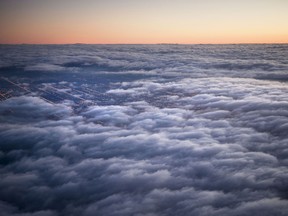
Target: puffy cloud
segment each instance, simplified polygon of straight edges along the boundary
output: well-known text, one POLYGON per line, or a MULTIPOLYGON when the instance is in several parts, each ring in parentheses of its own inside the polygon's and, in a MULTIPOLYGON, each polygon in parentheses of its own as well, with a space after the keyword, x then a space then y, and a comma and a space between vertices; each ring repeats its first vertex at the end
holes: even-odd
MULTIPOLYGON (((198 57, 213 64, 219 58, 232 64, 247 64, 242 62, 237 63, 236 55, 243 59, 252 54, 252 49, 248 53, 236 51, 230 47, 206 47, 209 52, 200 46, 167 47, 139 46, 73 46, 68 49, 74 54, 71 59, 61 47, 55 47, 56 57, 50 56, 48 62, 66 67, 85 67, 89 70, 104 59, 108 65, 105 70, 115 73, 110 76, 96 73, 88 76, 79 73, 75 78, 63 79, 61 71, 51 74, 51 84, 29 74, 29 79, 22 74, 24 82, 30 79, 29 86, 35 90, 37 94, 10 98, 0 103, 0 165, 0 206, 3 215, 39 216, 74 215, 200 215, 286 215, 288 211, 288 190, 287 129, 288 121, 287 84, 269 80, 259 80, 251 78, 260 71, 276 70, 281 71, 284 64, 267 68, 258 65, 261 60, 253 61, 255 65, 250 68, 229 67, 225 69, 214 67, 215 76, 211 77, 212 69, 203 69, 206 75, 201 78, 196 75, 176 77, 171 76, 165 77, 154 74, 153 77, 118 74, 110 68, 136 68, 148 69, 142 64, 152 64, 151 68, 159 68, 163 71, 177 68, 194 70, 190 62, 186 68, 184 63, 198 57), (38 82, 44 86, 52 87, 72 94, 52 104, 45 100, 45 93, 39 99, 37 91, 41 91, 38 82), (232 55, 230 60, 210 50, 222 50, 225 55, 232 55), (232 73, 224 77, 216 77, 226 69, 232 73), (247 77, 248 71, 256 71, 247 77), (167 66, 172 58, 176 61, 167 66), (75 97, 83 99, 80 103, 75 97), (238 75, 243 71, 244 75, 238 75)), ((265 50, 255 52, 261 56, 265 50)))
POLYGON ((65 67, 63 67, 56 65, 50 64, 40 63, 42 64, 38 64, 30 66, 27 66, 23 69, 26 71, 58 71, 65 70, 65 67))
POLYGON ((1 103, 0 109, 1 117, 2 121, 8 122, 12 122, 17 121, 18 123, 21 121, 25 122, 34 121, 64 116, 68 116, 71 112, 71 108, 61 105, 54 106, 54 105, 46 102, 39 98, 35 97, 28 97, 22 96, 20 97, 16 97, 10 98, 1 103))

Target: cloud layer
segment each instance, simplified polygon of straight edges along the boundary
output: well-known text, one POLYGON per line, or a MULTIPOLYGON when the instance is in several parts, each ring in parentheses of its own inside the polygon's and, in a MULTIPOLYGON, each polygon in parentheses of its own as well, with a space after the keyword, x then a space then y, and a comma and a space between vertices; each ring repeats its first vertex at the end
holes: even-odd
MULTIPOLYGON (((165 77, 156 75, 152 77, 131 78, 115 73, 114 78, 106 82, 86 83, 61 82, 61 72, 53 73, 59 83, 41 83, 43 91, 36 94, 10 98, 0 103, 0 164, 0 207, 3 215, 8 216, 109 215, 114 216, 135 215, 139 216, 196 215, 200 216, 213 215, 226 216, 237 215, 288 215, 288 150, 288 87, 286 83, 268 80, 259 80, 246 77, 236 78, 241 71, 248 73, 246 68, 232 68, 231 76, 217 77, 165 77), (54 104, 39 98, 40 93, 54 86, 66 94, 67 98, 54 104), (73 96, 87 100, 84 108, 75 107, 76 100, 73 96)), ((132 51, 150 48, 148 47, 125 47, 118 48, 119 55, 128 59, 132 51)), ((161 59, 154 62, 165 62, 165 48, 159 48, 161 59)), ((140 50, 139 59, 149 65, 151 61, 143 58, 140 50)), ((113 46, 110 59, 117 58, 113 46)), ((180 64, 180 60, 170 64, 180 64)), ((130 63, 125 62, 126 67, 130 67, 130 63)))
POLYGON ((118 72, 131 74, 136 73, 136 74, 174 76, 205 77, 217 76, 234 77, 250 77, 261 79, 266 79, 287 80, 287 45, 283 44, 276 44, 258 45, 253 45, 153 45, 58 45, 30 45, 17 46, 1 45, 0 53, 1 57, 0 66, 0 71, 6 71, 10 69, 10 73, 16 69, 25 71, 26 73, 35 71, 48 72, 56 71, 67 72, 113 73, 118 72))

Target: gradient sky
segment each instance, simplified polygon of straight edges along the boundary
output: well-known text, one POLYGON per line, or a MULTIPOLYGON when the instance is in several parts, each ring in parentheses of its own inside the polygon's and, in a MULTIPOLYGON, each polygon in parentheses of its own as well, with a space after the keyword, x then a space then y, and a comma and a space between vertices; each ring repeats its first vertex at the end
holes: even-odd
POLYGON ((18 0, 0 0, 0 43, 31 43, 35 44, 42 43, 161 43, 288 43, 288 0, 19 0, 18 0))

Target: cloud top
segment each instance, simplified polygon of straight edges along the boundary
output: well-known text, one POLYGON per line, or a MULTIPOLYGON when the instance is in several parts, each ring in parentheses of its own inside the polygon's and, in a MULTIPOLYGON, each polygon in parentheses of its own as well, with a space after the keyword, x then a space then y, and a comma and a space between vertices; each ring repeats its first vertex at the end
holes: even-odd
MULTIPOLYGON (((284 64, 271 72, 265 69, 245 68, 213 69, 217 75, 211 77, 212 69, 202 69, 201 77, 191 75, 166 76, 140 76, 131 72, 129 60, 138 59, 148 65, 155 61, 150 72, 159 70, 171 72, 176 68, 160 66, 164 62, 169 62, 172 55, 180 57, 170 64, 181 65, 180 61, 189 62, 183 57, 191 58, 193 51, 190 46, 172 49, 165 46, 159 46, 156 53, 160 59, 154 60, 147 54, 149 46, 100 46, 99 51, 95 51, 92 45, 93 54, 106 55, 111 59, 124 58, 128 75, 105 68, 113 76, 102 73, 87 76, 79 72, 68 78, 62 70, 55 73, 41 71, 41 75, 52 74, 45 82, 41 77, 23 74, 18 79, 10 75, 9 80, 17 81, 31 90, 23 95, 14 96, 0 103, 0 173, 0 207, 4 216, 15 216, 106 215, 110 216, 133 215, 153 215, 157 216, 178 215, 225 215, 286 215, 288 211, 288 189, 287 185, 288 173, 287 146, 288 110, 288 87, 286 83, 273 80, 263 80, 252 78, 259 73, 272 74, 276 71, 280 73, 284 64), (218 74, 224 72, 229 75, 222 77, 218 74), (49 103, 48 98, 55 101, 49 103), (165 55, 167 50, 172 52, 165 55)), ((79 53, 77 45, 73 56, 90 53, 88 46, 79 53)), ((197 69, 183 64, 178 69, 188 67, 193 72, 197 69)), ((234 60, 228 60, 226 56, 222 61, 229 61, 232 65, 234 60)), ((229 47, 223 47, 228 52, 232 52, 229 47)), ((205 52, 197 50, 206 56, 205 52)), ((92 65, 87 65, 88 71, 92 65)), ((63 61, 60 54, 59 61, 63 61)))

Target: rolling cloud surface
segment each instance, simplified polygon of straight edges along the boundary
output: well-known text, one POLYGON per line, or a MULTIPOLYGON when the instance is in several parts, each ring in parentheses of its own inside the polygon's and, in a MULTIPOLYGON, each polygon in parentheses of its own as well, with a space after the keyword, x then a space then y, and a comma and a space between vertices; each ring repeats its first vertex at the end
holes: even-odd
POLYGON ((268 215, 288 215, 288 114, 287 57, 286 45, 242 45, 212 46, 208 45, 182 46, 172 45, 106 46, 73 45, 48 47, 49 53, 45 58, 46 46, 4 47, 1 54, 7 61, 1 60, 2 83, 7 83, 6 79, 19 83, 28 91, 0 101, 0 174, 0 208, 3 216, 22 216, 99 215, 124 216, 129 215, 146 216, 195 215, 199 216, 214 215, 268 215))

